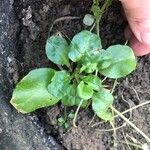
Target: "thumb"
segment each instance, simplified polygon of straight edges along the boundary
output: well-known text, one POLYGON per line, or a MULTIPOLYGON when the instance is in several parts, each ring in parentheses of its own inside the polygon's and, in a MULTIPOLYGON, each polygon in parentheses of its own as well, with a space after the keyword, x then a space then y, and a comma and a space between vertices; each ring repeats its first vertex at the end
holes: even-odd
POLYGON ((150 45, 150 0, 121 0, 122 4, 124 8, 127 19, 129 23, 129 25, 132 31, 139 42, 150 45))

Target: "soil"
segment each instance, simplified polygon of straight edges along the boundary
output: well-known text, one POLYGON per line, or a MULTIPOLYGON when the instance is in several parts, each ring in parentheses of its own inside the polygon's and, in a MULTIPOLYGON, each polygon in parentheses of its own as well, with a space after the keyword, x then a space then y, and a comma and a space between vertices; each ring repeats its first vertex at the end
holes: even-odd
MULTIPOLYGON (((90 12, 90 8, 92 0, 75 1, 71 0, 14 0, 12 3, 16 21, 16 30, 12 28, 11 32, 15 32, 15 47, 13 53, 14 58, 11 62, 13 65, 9 68, 9 73, 12 71, 11 81, 13 85, 18 82, 21 78, 31 70, 35 68, 43 67, 47 67, 49 66, 57 69, 57 67, 49 61, 46 57, 44 49, 50 26, 51 26, 56 19, 66 16, 74 16, 81 17, 81 19, 73 19, 75 20, 68 19, 61 21, 54 25, 51 34, 59 32, 66 38, 71 39, 75 33, 87 28, 82 22, 82 19, 85 14, 90 12)), ((48 136, 52 136, 55 142, 59 145, 57 149, 78 150, 121 150, 126 150, 130 148, 125 144, 117 143, 114 147, 114 140, 113 131, 108 131, 106 130, 112 128, 109 123, 104 123, 96 117, 91 121, 94 115, 91 109, 80 110, 77 120, 78 127, 74 128, 71 124, 70 127, 67 131, 57 125, 57 118, 61 116, 64 112, 64 107, 60 104, 57 106, 41 109, 31 114, 27 115, 27 117, 36 117, 38 121, 37 122, 42 130, 48 140, 48 136), (93 127, 91 126, 101 122, 99 125, 93 127)), ((119 80, 119 84, 114 92, 116 99, 114 106, 121 112, 132 107, 137 105, 150 99, 150 73, 149 69, 150 65, 150 54, 144 57, 138 58, 138 65, 136 71, 126 78, 119 80)), ((120 43, 125 43, 124 32, 127 23, 122 16, 122 9, 119 2, 114 2, 104 15, 102 19, 101 28, 101 36, 104 48, 110 45, 120 43)), ((139 128, 149 136, 150 136, 150 112, 149 105, 141 107, 125 115, 139 128)), ((116 131, 115 139, 118 141, 125 141, 125 136, 130 142, 134 143, 136 142, 142 144, 146 143, 145 139, 142 137, 133 129, 128 125, 126 125, 116 131)), ((123 125, 124 121, 118 118, 114 121, 116 127, 123 125)), ((12 85, 9 89, 9 93, 7 99, 9 99, 13 88, 12 85)), ((67 112, 71 111, 74 112, 76 108, 68 108, 67 112)), ((33 149, 39 149, 35 144, 33 149)), ((19 150, 24 148, 17 148, 14 150, 19 150)), ((129 146, 134 150, 137 148, 129 146)), ((9 75, 7 81, 10 78, 9 75)), ((31 119, 32 122, 35 119, 31 119)))

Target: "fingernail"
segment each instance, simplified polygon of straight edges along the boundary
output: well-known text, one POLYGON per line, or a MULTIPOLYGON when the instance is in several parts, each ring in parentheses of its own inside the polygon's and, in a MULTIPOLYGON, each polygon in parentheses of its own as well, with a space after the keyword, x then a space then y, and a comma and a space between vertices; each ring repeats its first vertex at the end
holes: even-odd
POLYGON ((146 44, 150 44, 150 33, 141 33, 141 37, 142 41, 146 44))

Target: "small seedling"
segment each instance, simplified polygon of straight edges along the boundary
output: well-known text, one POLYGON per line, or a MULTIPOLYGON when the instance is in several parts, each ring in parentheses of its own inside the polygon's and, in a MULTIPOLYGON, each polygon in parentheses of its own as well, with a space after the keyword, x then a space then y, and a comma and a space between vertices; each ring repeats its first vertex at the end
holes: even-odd
POLYGON ((88 26, 92 26, 94 22, 94 16, 90 14, 87 14, 84 16, 83 23, 88 26))
POLYGON ((58 125, 64 128, 64 129, 68 129, 69 127, 69 123, 68 125, 67 120, 64 119, 66 118, 61 117, 59 118, 58 119, 58 125))
MULTIPOLYGON (((59 35, 53 35, 47 39, 46 45, 45 47, 47 56, 49 60, 58 65, 61 66, 62 70, 58 71, 51 68, 42 68, 33 70, 22 79, 17 85, 14 91, 12 96, 11 103, 19 112, 24 113, 28 113, 40 108, 56 105, 59 101, 65 106, 78 106, 77 110, 74 117, 74 126, 75 124, 75 120, 78 111, 80 107, 85 108, 91 104, 93 110, 97 116, 106 121, 110 121, 113 117, 109 109, 112 105, 114 99, 112 94, 109 89, 106 88, 107 86, 103 84, 101 77, 102 75, 108 78, 117 79, 126 76, 136 69, 136 59, 132 50, 129 46, 123 45, 113 45, 105 49, 103 48, 99 34, 99 23, 102 15, 105 10, 110 4, 110 0, 105 3, 101 9, 99 6, 99 0, 93 0, 92 11, 94 16, 97 32, 97 34, 91 32, 86 30, 81 31, 74 36, 69 44, 66 39, 59 35)), ((59 118, 58 122, 64 125, 66 121, 62 118, 59 118)))
POLYGON ((58 119, 58 124, 59 126, 63 126, 63 125, 66 121, 65 122, 65 118, 61 117, 59 118, 58 119))
POLYGON ((68 116, 68 117, 71 121, 74 117, 76 115, 74 113, 70 113, 68 116))
POLYGON ((64 129, 68 129, 70 126, 70 121, 73 120, 74 116, 74 113, 70 113, 67 115, 68 114, 64 114, 67 116, 58 118, 58 125, 64 128, 64 129))

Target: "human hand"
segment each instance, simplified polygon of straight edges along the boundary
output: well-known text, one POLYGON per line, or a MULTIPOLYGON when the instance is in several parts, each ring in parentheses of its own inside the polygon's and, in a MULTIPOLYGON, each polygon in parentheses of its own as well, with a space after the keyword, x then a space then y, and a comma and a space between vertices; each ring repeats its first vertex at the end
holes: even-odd
POLYGON ((145 55, 149 53, 150 53, 150 0, 121 0, 126 16, 128 21, 129 25, 126 30, 125 33, 125 34, 128 40, 129 39, 131 47, 132 47, 136 56, 140 56, 145 55))

